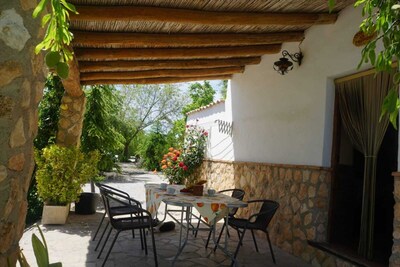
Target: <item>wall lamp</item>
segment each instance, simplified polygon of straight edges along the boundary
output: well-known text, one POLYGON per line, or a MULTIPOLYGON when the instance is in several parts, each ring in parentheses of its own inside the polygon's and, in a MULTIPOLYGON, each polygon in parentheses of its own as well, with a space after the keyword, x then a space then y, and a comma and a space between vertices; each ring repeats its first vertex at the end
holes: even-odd
POLYGON ((291 54, 286 50, 282 50, 282 57, 278 61, 274 62, 273 68, 280 74, 283 75, 287 73, 291 70, 293 69, 293 62, 296 62, 297 62, 300 67, 303 57, 303 55, 301 51, 297 53, 291 54), (289 58, 293 61, 292 63, 289 59, 289 58))

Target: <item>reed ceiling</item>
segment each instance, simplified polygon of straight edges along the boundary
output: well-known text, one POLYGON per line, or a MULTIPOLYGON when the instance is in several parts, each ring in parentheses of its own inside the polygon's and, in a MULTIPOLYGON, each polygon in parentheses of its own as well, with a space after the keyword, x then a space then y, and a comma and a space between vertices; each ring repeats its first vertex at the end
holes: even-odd
POLYGON ((346 0, 337 0, 335 9, 332 13, 328 12, 327 0, 310 1, 254 0, 186 0, 167 1, 157 0, 70 0, 77 8, 79 15, 72 15, 70 28, 74 35, 73 46, 79 67, 81 84, 117 83, 151 83, 174 82, 208 79, 229 79, 232 74, 243 72, 247 64, 259 64, 262 55, 280 52, 282 42, 300 42, 304 37, 304 31, 313 25, 334 23, 340 10, 355 2, 346 0))

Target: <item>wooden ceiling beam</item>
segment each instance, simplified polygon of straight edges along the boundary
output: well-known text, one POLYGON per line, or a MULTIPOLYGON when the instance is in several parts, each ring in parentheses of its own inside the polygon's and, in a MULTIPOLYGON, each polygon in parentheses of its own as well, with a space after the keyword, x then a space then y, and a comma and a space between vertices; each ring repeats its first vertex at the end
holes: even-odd
POLYGON ((109 80, 111 79, 101 80, 81 81, 82 86, 83 85, 94 85, 117 84, 156 84, 175 83, 195 81, 210 80, 222 80, 231 79, 232 75, 213 75, 209 76, 205 76, 187 77, 165 77, 145 79, 120 80, 109 80))
POLYGON ((73 47, 91 47, 96 48, 119 47, 130 48, 163 47, 207 47, 230 46, 262 45, 271 44, 277 44, 285 42, 297 42, 304 39, 304 31, 253 34, 239 33, 234 34, 230 33, 201 33, 179 34, 134 33, 96 32, 74 31, 73 47))
POLYGON ((179 59, 201 59, 228 58, 241 57, 260 56, 266 54, 275 54, 280 52, 281 48, 281 44, 276 44, 272 45, 250 46, 204 48, 150 48, 110 49, 74 48, 76 56, 79 61, 90 61, 113 60, 157 60, 168 59, 172 60, 179 59))
POLYGON ((213 68, 235 66, 240 66, 254 64, 259 64, 261 61, 261 57, 248 57, 246 58, 213 59, 182 60, 144 60, 126 61, 122 60, 114 61, 83 61, 79 62, 79 69, 81 73, 88 72, 96 72, 119 71, 142 71, 146 70, 169 69, 192 69, 213 68))
POLYGON ((186 69, 158 70, 140 71, 122 72, 101 72, 81 73, 80 77, 81 81, 96 80, 123 80, 142 79, 147 78, 170 77, 195 77, 199 76, 220 75, 230 75, 236 73, 240 73, 244 72, 244 66, 238 67, 211 68, 205 69, 186 69))
POLYGON ((79 14, 70 13, 71 21, 151 21, 175 23, 206 25, 247 25, 251 26, 264 25, 279 25, 288 26, 303 25, 326 24, 330 24, 335 22, 337 18, 337 14, 321 13, 269 13, 239 12, 222 12, 182 9, 154 7, 124 6, 81 6, 77 5, 76 7, 79 14))

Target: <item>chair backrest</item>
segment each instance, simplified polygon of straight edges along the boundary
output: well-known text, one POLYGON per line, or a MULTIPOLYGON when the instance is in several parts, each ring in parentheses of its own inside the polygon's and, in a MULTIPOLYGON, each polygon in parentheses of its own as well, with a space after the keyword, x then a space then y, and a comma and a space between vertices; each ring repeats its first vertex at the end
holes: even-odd
POLYGON ((250 218, 251 220, 251 217, 256 217, 254 223, 257 227, 257 228, 261 230, 266 231, 267 228, 272 219, 276 212, 279 207, 279 203, 275 201, 271 200, 251 200, 253 201, 248 201, 248 203, 262 203, 261 207, 258 213, 251 215, 250 218))
MULTIPOLYGON (((97 182, 96 185, 99 188, 100 192, 101 193, 102 193, 102 189, 107 191, 123 198, 123 199, 127 199, 131 198, 129 194, 124 191, 118 189, 114 187, 101 183, 97 182)), ((109 203, 111 208, 123 206, 130 203, 130 201, 127 201, 127 203, 121 203, 113 201, 112 201, 109 203)), ((103 198, 102 197, 104 206, 105 208, 105 203, 103 198)))
MULTIPOLYGON (((231 197, 239 200, 243 200, 245 193, 245 191, 241 189, 225 189, 227 190, 222 190, 217 193, 227 193, 231 192, 231 197)), ((229 213, 230 218, 231 217, 235 215, 237 213, 238 209, 239 208, 232 208, 229 213)))

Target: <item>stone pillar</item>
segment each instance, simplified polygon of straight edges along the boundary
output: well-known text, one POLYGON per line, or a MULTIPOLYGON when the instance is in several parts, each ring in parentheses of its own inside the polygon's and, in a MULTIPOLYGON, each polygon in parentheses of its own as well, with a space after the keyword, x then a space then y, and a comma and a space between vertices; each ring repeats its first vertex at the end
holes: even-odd
POLYGON ((37 111, 38 103, 42 97, 46 71, 44 67, 43 54, 35 55, 34 48, 42 39, 44 31, 40 29, 40 19, 32 19, 32 12, 37 3, 37 0, 18 0, 14 1, 0 1, 0 151, 0 266, 7 266, 7 257, 14 265, 19 248, 18 243, 23 233, 27 208, 27 193, 34 165, 33 156, 33 141, 37 133, 37 124, 38 120, 37 111))
POLYGON ((61 101, 60 114, 56 144, 63 146, 80 146, 80 139, 82 131, 84 115, 86 99, 84 93, 79 96, 72 96, 66 91, 61 101))
POLYGON ((394 196, 395 202, 394 211, 393 232, 393 241, 392 254, 389 261, 391 267, 400 266, 400 172, 395 172, 393 173, 394 179, 394 196))

